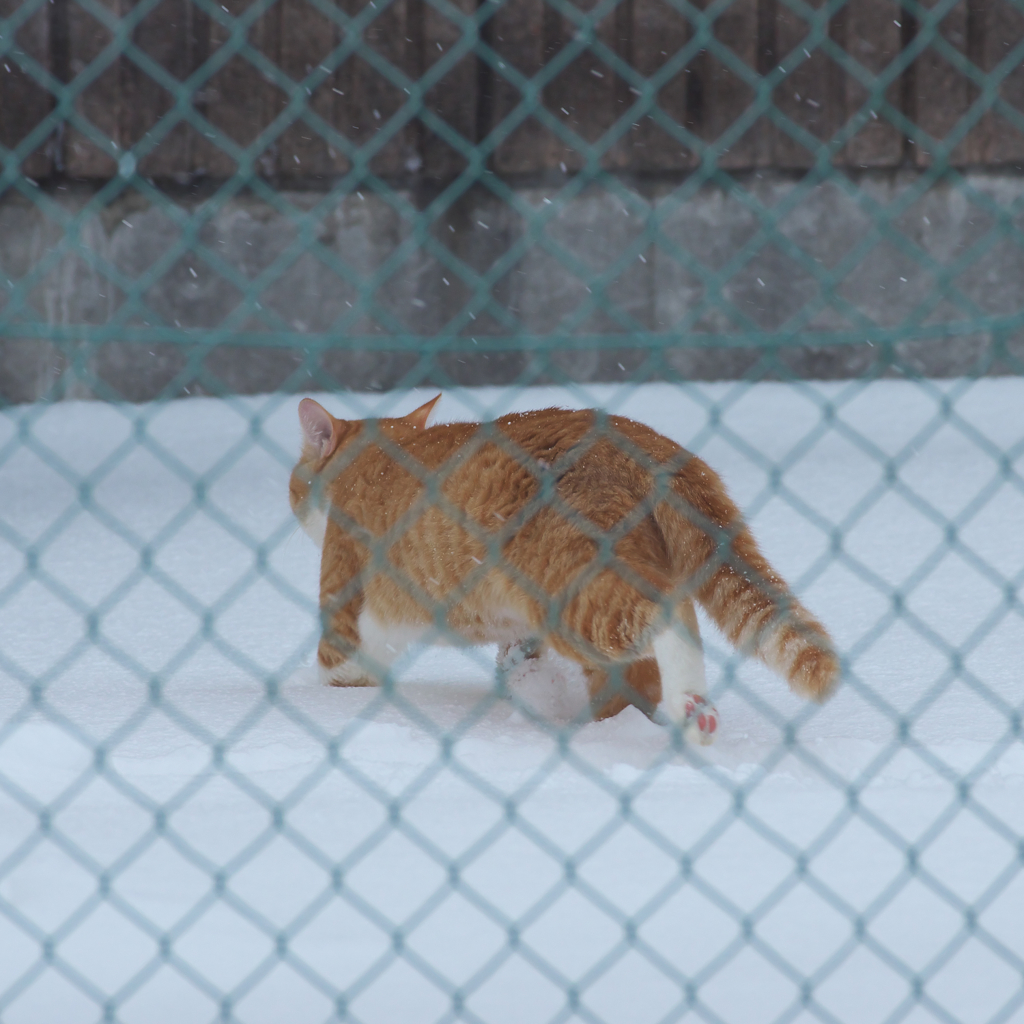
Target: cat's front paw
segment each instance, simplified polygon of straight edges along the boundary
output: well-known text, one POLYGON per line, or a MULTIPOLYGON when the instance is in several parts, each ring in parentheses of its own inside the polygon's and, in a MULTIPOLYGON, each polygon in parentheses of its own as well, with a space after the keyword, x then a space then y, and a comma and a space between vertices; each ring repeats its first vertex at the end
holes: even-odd
POLYGON ((681 724, 684 739, 688 742, 703 745, 709 745, 715 741, 719 724, 719 718, 717 710, 704 696, 693 693, 685 693, 684 700, 685 721, 681 724))
POLYGON ((370 677, 360 665, 350 659, 329 667, 318 659, 317 663, 319 679, 322 685, 336 687, 369 687, 378 685, 377 681, 370 677))

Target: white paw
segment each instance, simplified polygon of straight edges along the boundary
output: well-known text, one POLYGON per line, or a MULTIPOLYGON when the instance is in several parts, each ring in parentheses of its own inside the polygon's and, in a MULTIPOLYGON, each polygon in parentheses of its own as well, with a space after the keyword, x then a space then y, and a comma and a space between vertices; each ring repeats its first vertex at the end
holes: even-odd
POLYGON ((509 673, 529 660, 537 660, 540 647, 539 641, 531 638, 499 647, 499 651, 496 664, 499 675, 509 673))
POLYGON ((702 696, 694 693, 685 693, 684 698, 685 719, 681 724, 684 739, 688 742, 706 746, 714 742, 719 724, 719 716, 716 708, 702 696))
POLYGON ((317 667, 319 680, 322 685, 336 687, 376 686, 378 682, 368 676, 365 669, 352 660, 347 660, 332 668, 328 668, 318 660, 317 667))
POLYGON ((522 658, 512 667, 504 670, 504 682, 512 701, 529 715, 557 725, 589 720, 589 699, 584 677, 578 665, 546 649, 536 658, 522 658))

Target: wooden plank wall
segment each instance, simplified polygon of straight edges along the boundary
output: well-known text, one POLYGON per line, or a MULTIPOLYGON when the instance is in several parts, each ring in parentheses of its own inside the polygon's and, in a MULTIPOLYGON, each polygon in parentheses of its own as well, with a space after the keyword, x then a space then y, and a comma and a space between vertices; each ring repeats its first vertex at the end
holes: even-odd
MULTIPOLYGON (((20 67, 9 55, 0 64, 0 145, 13 148, 21 144, 50 112, 53 106, 52 99, 46 89, 20 67)), ((50 28, 50 13, 45 5, 41 5, 24 22, 15 35, 14 42, 20 50, 48 71, 52 70, 50 28)), ((47 177, 53 171, 54 137, 52 133, 47 139, 35 145, 22 161, 22 171, 33 179, 47 177)), ((0 18, 14 16, 20 0, 0 0, 0 18)))
MULTIPOLYGON (((881 73, 929 27, 905 14, 897 0, 850 0, 820 28, 829 41, 864 69, 863 81, 843 68, 810 39, 810 26, 783 0, 734 0, 712 25, 713 44, 667 0, 622 0, 593 28, 607 54, 583 48, 542 91, 541 101, 548 114, 586 144, 598 147, 609 130, 618 135, 597 157, 607 170, 633 174, 685 173, 700 164, 702 143, 716 144, 718 165, 726 169, 811 167, 827 142, 859 112, 864 122, 830 157, 835 164, 857 169, 929 165, 934 158, 928 137, 955 139, 952 161, 961 166, 1005 166, 1024 161, 1024 69, 1011 53, 1024 37, 1024 17, 1008 0, 960 0, 935 29, 942 42, 928 47, 885 90, 885 101, 928 135, 905 132, 881 111, 867 117, 870 77, 881 73), (686 46, 690 55, 660 87, 657 115, 632 113, 636 89, 610 65, 617 58, 644 77, 658 74, 686 46), (791 70, 772 95, 776 112, 742 124, 756 96, 749 76, 768 74, 781 65, 791 70), (1000 79, 995 106, 977 105, 980 91, 951 56, 953 52, 1000 79)), ((24 172, 36 178, 55 172, 82 179, 104 179, 115 173, 117 154, 155 132, 165 137, 141 162, 141 172, 156 178, 229 177, 237 161, 215 142, 219 131, 244 148, 259 140, 251 157, 257 174, 298 183, 347 172, 355 149, 372 142, 371 171, 390 179, 448 179, 462 171, 467 160, 443 133, 407 111, 384 145, 377 136, 409 100, 401 81, 389 81, 366 55, 352 56, 336 69, 324 65, 345 38, 342 26, 308 0, 279 0, 251 25, 246 42, 288 77, 276 83, 243 55, 235 54, 193 90, 197 124, 179 123, 165 136, 160 127, 175 98, 129 55, 112 51, 110 30, 74 0, 49 0, 19 29, 16 45, 64 82, 89 74, 91 81, 76 102, 75 111, 115 146, 100 146, 74 123, 36 147, 23 163, 24 172), (315 123, 282 113, 296 92, 306 103, 315 123), (329 73, 314 90, 299 84, 317 67, 329 73), (316 124, 330 125, 338 136, 326 139, 316 124)), ((471 145, 488 138, 509 115, 522 120, 491 154, 490 167, 502 175, 514 176, 583 168, 587 154, 521 105, 524 98, 506 71, 533 77, 575 40, 578 25, 542 0, 504 0, 479 33, 495 60, 465 54, 425 93, 425 106, 471 145)), ((427 0, 394 0, 373 17, 364 34, 364 46, 412 81, 430 71, 462 40, 462 30, 427 0)), ((132 43, 177 81, 185 81, 230 42, 230 28, 185 0, 162 0, 134 30, 132 43)), ((54 106, 47 91, 8 59, 0 70, 0 145, 15 146, 54 106)), ((328 0, 349 17, 365 12, 373 0, 328 0)), ((139 0, 99 0, 115 19, 128 15, 139 0)), ((223 10, 240 17, 255 0, 223 0, 223 10)), ((11 15, 24 0, 0 0, 0 17, 11 15)), ((449 0, 469 16, 482 0, 449 0)), ((571 0, 584 16, 598 0, 571 0)), ((805 0, 818 11, 825 0, 805 0)), ((693 0, 703 10, 711 0, 693 0)))

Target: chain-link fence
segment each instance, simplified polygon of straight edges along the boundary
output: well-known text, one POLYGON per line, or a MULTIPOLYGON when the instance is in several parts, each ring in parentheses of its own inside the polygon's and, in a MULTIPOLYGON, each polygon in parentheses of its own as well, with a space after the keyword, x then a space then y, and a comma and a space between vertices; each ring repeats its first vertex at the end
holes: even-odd
POLYGON ((1018 0, 0 0, 0 1021, 1003 1022, 1024 1020, 1024 754, 1020 746, 1024 490, 1024 7, 1018 0), (791 694, 755 651, 801 683, 795 649, 829 652, 802 605, 828 628, 842 662, 842 684, 829 704, 791 694), (443 391, 434 420, 480 422, 559 405, 566 413, 527 437, 516 419, 423 433, 405 416, 443 391), (670 697, 698 692, 695 631, 703 631, 708 698, 721 714, 715 735, 670 697), (721 475, 795 604, 711 489, 691 451, 721 475), (288 490, 302 443, 296 396, 314 394, 291 498, 314 536, 298 536, 288 490), (405 627, 360 615, 394 607, 405 627), (319 674, 379 686, 320 686, 319 674))

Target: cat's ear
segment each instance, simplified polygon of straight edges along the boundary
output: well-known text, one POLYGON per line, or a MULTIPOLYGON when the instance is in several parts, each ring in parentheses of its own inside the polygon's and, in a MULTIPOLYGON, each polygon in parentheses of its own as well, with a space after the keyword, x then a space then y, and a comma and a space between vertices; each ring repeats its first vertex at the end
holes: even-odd
POLYGON ((309 398, 304 398, 299 404, 298 411, 304 442, 319 452, 320 458, 331 454, 337 446, 340 436, 335 420, 320 404, 309 398))
POLYGON ((402 418, 416 429, 425 429, 428 418, 434 407, 441 397, 441 392, 436 397, 416 409, 402 418))

